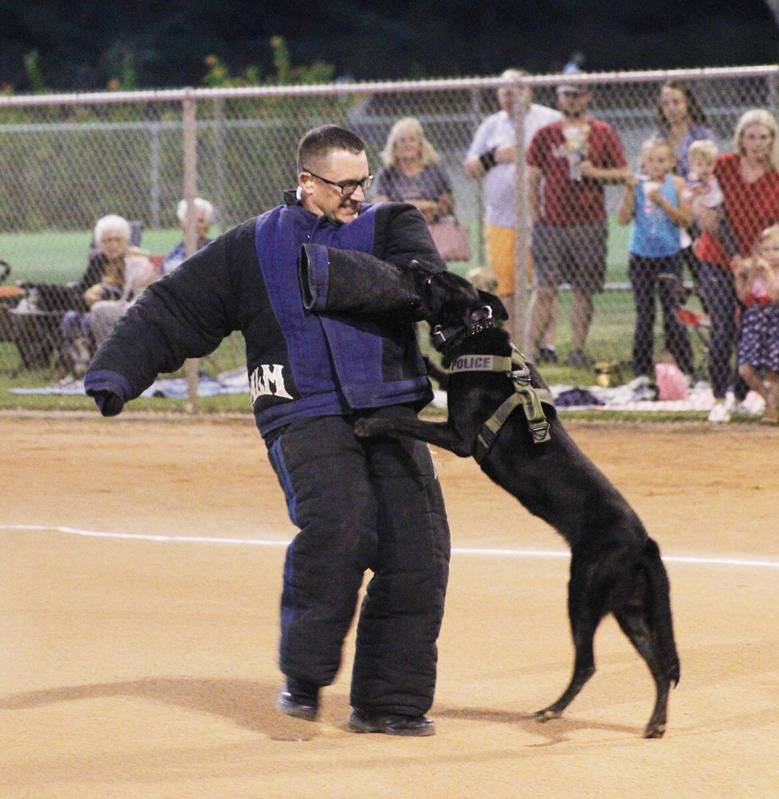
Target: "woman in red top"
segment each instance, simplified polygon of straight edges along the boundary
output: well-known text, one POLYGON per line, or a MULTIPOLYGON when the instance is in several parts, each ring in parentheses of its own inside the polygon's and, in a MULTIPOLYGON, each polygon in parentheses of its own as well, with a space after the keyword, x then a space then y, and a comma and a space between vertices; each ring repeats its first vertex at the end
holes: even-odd
MULTIPOLYGON (((717 221, 714 211, 700 220, 704 231, 695 245, 695 253, 701 263, 700 276, 703 297, 711 319, 709 354, 709 375, 716 402, 709 416, 710 422, 728 422, 732 411, 725 402, 727 387, 736 374, 731 363, 737 337, 736 309, 737 305, 733 273, 743 258, 750 256, 763 230, 779 221, 779 127, 775 118, 768 111, 757 109, 743 113, 736 127, 734 137, 735 152, 718 156, 715 173, 724 197, 724 207, 738 243, 738 253, 727 253, 716 237, 717 221)), ((749 389, 740 381, 735 390, 737 400, 742 400, 749 389)))

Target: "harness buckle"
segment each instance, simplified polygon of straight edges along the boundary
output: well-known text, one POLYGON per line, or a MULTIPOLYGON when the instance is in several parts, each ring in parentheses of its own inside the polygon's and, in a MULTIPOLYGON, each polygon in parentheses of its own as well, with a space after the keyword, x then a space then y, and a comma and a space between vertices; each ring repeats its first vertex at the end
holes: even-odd
POLYGON ((492 448, 497 437, 497 432, 491 430, 485 423, 482 427, 476 437, 472 454, 477 463, 481 463, 492 448))
POLYGON ((447 339, 440 324, 436 324, 433 328, 431 332, 431 337, 434 341, 435 345, 442 346, 446 343, 447 339))
POLYGON ((543 418, 535 421, 528 420, 528 427, 532 437, 534 444, 544 443, 545 442, 551 440, 550 432, 550 425, 547 419, 543 418))
POLYGON ((525 363, 520 369, 509 372, 511 379, 523 385, 529 385, 531 381, 531 374, 528 366, 525 363))

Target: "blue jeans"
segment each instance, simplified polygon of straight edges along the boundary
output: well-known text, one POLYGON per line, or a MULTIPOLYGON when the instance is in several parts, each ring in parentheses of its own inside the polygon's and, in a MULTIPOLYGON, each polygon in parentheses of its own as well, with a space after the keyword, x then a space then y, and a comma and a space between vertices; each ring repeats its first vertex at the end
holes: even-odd
POLYGON ((729 268, 701 260, 699 274, 703 299, 711 320, 708 360, 709 376, 714 396, 718 399, 723 399, 729 386, 733 384, 737 400, 743 399, 748 392, 748 387, 737 375, 733 362, 738 333, 736 314, 738 303, 735 291, 733 276, 729 268))

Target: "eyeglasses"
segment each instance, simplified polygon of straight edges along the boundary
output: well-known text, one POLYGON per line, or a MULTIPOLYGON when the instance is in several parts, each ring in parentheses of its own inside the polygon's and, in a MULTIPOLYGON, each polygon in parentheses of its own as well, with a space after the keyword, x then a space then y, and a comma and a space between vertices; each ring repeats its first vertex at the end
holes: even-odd
POLYGON ((350 180, 334 181, 319 175, 309 169, 303 168, 302 171, 307 173, 325 183, 333 186, 339 189, 342 196, 349 196, 355 192, 359 186, 366 193, 372 184, 374 176, 370 174, 361 180, 350 180))

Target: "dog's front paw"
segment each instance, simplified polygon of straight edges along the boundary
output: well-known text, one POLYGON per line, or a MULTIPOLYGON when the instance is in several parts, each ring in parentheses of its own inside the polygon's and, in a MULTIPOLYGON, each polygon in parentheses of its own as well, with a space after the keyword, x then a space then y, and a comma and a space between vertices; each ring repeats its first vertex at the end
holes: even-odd
POLYGON ((562 712, 557 710, 550 706, 550 707, 537 711, 534 714, 535 719, 542 723, 555 719, 561 718, 562 712))

